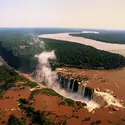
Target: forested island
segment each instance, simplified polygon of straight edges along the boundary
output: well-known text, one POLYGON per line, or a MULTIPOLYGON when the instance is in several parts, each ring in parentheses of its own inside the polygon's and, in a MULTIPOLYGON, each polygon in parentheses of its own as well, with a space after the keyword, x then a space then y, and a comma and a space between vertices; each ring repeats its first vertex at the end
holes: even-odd
POLYGON ((112 43, 125 44, 125 31, 101 31, 98 33, 85 33, 71 34, 70 35, 74 36, 87 38, 99 41, 108 43, 112 43))

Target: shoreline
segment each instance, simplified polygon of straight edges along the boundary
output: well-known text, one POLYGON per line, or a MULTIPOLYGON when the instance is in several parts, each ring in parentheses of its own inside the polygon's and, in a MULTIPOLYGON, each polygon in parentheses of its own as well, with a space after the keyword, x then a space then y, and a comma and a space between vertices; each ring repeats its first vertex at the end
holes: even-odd
POLYGON ((73 32, 69 33, 65 33, 49 34, 44 34, 37 36, 40 38, 45 38, 59 40, 73 42, 82 44, 91 46, 97 49, 112 52, 110 53, 115 53, 120 54, 124 56, 125 56, 125 44, 115 44, 102 42, 94 40, 81 37, 77 37, 69 35, 71 34, 75 34, 79 32, 73 33, 75 32, 71 33, 73 32))

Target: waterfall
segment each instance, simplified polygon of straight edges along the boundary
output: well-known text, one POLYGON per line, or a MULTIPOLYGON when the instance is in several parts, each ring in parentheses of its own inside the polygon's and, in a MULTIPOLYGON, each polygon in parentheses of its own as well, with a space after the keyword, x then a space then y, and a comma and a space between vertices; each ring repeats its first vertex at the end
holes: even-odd
POLYGON ((64 88, 64 78, 62 77, 61 76, 61 80, 60 84, 61 88, 64 88))
POLYGON ((61 83, 61 77, 59 77, 59 83, 61 83))
POLYGON ((84 97, 87 97, 88 90, 85 86, 84 97))
POLYGON ((73 82, 75 80, 71 79, 70 90, 72 90, 73 82))
POLYGON ((84 86, 86 85, 79 84, 79 81, 74 79, 68 79, 68 78, 63 76, 59 76, 59 81, 60 87, 70 92, 77 93, 78 93, 84 97, 82 98, 86 98, 90 100, 93 99, 94 91, 95 90, 88 87, 84 86))
POLYGON ((65 82, 65 89, 68 90, 68 79, 66 77, 65 82))
POLYGON ((62 85, 62 77, 60 75, 59 80, 60 87, 62 87, 61 83, 62 85))
POLYGON ((78 88, 78 92, 81 96, 82 92, 82 86, 83 85, 79 84, 78 88))
POLYGON ((94 90, 88 87, 85 87, 84 97, 89 98, 87 99, 92 99, 93 94, 94 90))
POLYGON ((85 94, 85 88, 82 84, 82 94, 84 98, 85 96, 84 97, 85 94))
POLYGON ((78 85, 79 87, 78 82, 76 79, 74 82, 74 92, 78 92, 78 85))
POLYGON ((63 85, 63 86, 66 90, 66 85, 65 87, 66 82, 64 78, 63 85))
POLYGON ((70 91, 70 89, 71 81, 69 79, 68 84, 68 91, 70 91))
POLYGON ((94 95, 94 89, 91 95, 91 99, 93 99, 94 95))
POLYGON ((74 86, 75 80, 73 80, 72 88, 72 92, 74 92, 74 86))

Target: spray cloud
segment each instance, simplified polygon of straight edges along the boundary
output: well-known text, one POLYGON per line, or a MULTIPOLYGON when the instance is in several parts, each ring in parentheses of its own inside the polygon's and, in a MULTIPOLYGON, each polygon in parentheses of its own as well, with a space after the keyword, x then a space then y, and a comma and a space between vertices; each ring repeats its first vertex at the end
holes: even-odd
POLYGON ((43 49, 45 49, 44 45, 44 41, 40 40, 37 36, 31 33, 30 36, 30 40, 27 42, 31 45, 36 45, 43 49))
POLYGON ((45 83, 47 87, 52 87, 55 83, 56 85, 57 76, 55 72, 54 71, 53 72, 49 63, 49 60, 56 59, 56 57, 54 51, 48 52, 43 51, 45 52, 40 53, 42 54, 36 55, 34 56, 38 58, 38 64, 39 62, 37 69, 37 73, 36 77, 38 77, 36 79, 40 82, 45 82, 45 83))

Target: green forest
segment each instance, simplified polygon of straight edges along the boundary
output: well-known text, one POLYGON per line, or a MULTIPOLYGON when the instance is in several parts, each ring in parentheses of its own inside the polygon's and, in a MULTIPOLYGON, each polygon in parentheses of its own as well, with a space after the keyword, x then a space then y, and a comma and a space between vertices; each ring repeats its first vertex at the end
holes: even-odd
POLYGON ((37 60, 35 57, 34 59, 34 55, 37 54, 41 53, 44 49, 43 44, 40 43, 42 42, 38 39, 38 35, 46 33, 48 34, 52 33, 67 32, 72 32, 77 31, 75 30, 71 29, 59 28, 13 28, 3 28, 5 29, 0 29, 0 56, 12 67, 21 71, 28 73, 30 73, 34 71, 36 67, 37 61, 37 60))
POLYGON ((55 53, 57 57, 57 63, 61 66, 68 65, 81 68, 97 69, 98 68, 112 69, 125 66, 125 57, 122 56, 118 54, 114 54, 106 51, 98 50, 92 47, 75 43, 64 41, 48 39, 43 38, 45 39, 41 39, 45 42, 46 48, 46 50, 51 51, 51 50, 55 50, 55 53))
POLYGON ((16 83, 19 82, 24 82, 25 83, 24 86, 27 86, 34 87, 38 85, 34 82, 31 82, 31 81, 18 74, 15 70, 5 65, 1 65, 3 66, 0 66, 0 98, 4 93, 5 92, 12 87, 15 86, 16 83))
POLYGON ((24 31, 26 30, 20 31, 21 30, 13 31, 6 30, 4 31, 0 31, 0 56, 12 67, 19 70, 26 72, 31 72, 35 69, 36 63, 36 59, 34 57, 35 54, 39 53, 44 50, 41 48, 40 47, 40 42, 36 36, 35 34, 34 37, 31 33, 24 31), (22 47, 24 48, 21 48, 22 47))
POLYGON ((92 47, 75 43, 64 41, 48 39, 39 39, 38 36, 42 33, 50 33, 63 32, 67 32, 63 29, 61 30, 57 29, 55 30, 53 29, 49 30, 37 29, 32 30, 34 31, 27 29, 8 29, 4 30, 0 30, 0 55, 8 64, 9 65, 15 69, 19 70, 23 72, 30 73, 34 71, 36 67, 37 63, 37 58, 33 57, 37 54, 39 54, 44 51, 49 51, 54 50, 57 57, 57 60, 53 62, 55 67, 65 66, 69 66, 81 68, 98 69, 104 69, 102 68, 108 69, 112 69, 116 68, 123 67, 125 66, 125 58, 122 56, 118 54, 114 54, 104 51, 98 50, 92 47))

